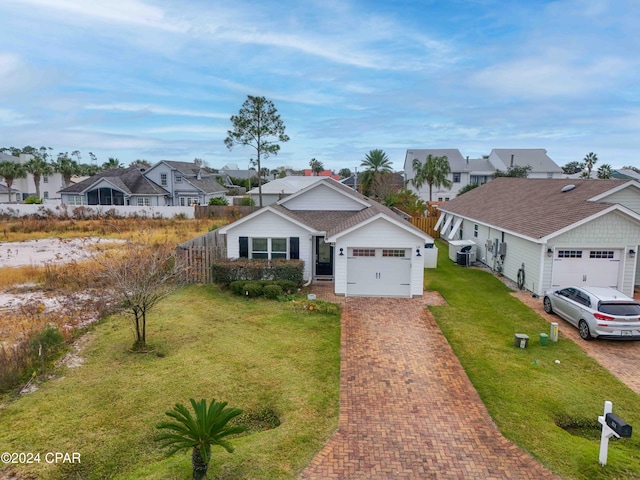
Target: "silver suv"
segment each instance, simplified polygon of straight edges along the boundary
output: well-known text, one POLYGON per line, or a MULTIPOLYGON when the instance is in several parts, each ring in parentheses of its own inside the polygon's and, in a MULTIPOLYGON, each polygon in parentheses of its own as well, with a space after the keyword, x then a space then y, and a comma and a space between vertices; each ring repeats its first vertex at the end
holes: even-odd
POLYGON ((554 313, 563 318, 578 328, 580 336, 585 340, 589 340, 595 337, 624 339, 640 339, 640 304, 633 299, 613 288, 607 287, 571 287, 547 290, 544 295, 543 303, 546 313, 554 313))

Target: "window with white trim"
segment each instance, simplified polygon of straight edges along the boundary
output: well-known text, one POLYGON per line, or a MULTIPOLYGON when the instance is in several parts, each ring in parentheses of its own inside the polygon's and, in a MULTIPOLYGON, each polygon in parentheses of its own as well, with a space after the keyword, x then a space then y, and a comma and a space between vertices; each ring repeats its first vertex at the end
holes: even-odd
POLYGON ((476 239, 478 236, 478 231, 479 227, 478 224, 474 224, 474 231, 473 235, 476 239))
POLYGON ((180 175, 176 175, 175 179, 176 183, 182 183, 182 179, 184 178, 180 175))
POLYGON ((461 181, 461 172, 453 172, 452 175, 453 179, 453 183, 460 183, 461 181))
POLYGON ((582 250, 558 250, 558 258, 582 258, 582 250))
POLYGON ((49 197, 49 193, 48 191, 44 191, 43 193, 43 197, 44 199, 48 199, 49 197))
POLYGON ((150 198, 148 197, 137 197, 137 205, 140 206, 149 206, 151 205, 150 198))
POLYGON ((288 255, 287 246, 288 245, 287 238, 250 238, 250 258, 257 259, 286 259, 288 255))
POLYGON ((385 257, 405 257, 406 255, 406 250, 404 249, 383 249, 382 252, 382 256, 385 257))
POLYGON ((599 250, 591 250, 590 253, 589 258, 592 259, 613 259, 614 257, 614 251, 609 250, 605 251, 599 250))
POLYGON ((166 173, 162 173, 161 172, 160 177, 161 186, 167 186, 168 184, 167 175, 166 173))
POLYGON ((43 175, 43 183, 48 183, 49 179, 48 175, 43 175))
POLYGON ((352 256, 357 257, 375 257, 375 249, 368 249, 354 248, 352 254, 352 256))

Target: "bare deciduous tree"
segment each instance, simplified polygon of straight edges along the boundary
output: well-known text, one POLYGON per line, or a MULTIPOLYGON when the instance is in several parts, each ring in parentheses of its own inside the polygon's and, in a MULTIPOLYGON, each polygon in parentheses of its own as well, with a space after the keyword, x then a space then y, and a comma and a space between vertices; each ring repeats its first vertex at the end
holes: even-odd
POLYGON ((154 245, 143 244, 131 241, 122 248, 108 253, 97 259, 103 268, 102 274, 106 279, 112 294, 117 298, 121 299, 123 307, 133 315, 134 337, 133 349, 139 351, 146 349, 146 333, 147 313, 160 301, 178 289, 182 287, 183 267, 177 262, 174 248, 168 244, 154 245))

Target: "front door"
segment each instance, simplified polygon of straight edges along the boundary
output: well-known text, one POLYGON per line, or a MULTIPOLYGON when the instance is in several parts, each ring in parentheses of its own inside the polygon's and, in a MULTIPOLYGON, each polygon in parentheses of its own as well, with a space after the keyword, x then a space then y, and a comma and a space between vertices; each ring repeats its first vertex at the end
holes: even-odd
POLYGON ((329 244, 324 242, 323 237, 316 237, 315 248, 316 252, 315 273, 316 276, 333 276, 333 247, 329 244))

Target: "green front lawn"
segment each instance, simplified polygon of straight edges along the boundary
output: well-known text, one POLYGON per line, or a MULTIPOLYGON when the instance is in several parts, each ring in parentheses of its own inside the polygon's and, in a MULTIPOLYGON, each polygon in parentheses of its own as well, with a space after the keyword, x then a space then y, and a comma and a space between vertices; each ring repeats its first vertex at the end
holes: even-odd
MULTIPOLYGON (((214 286, 190 286, 171 296, 150 313, 147 337, 155 353, 137 354, 127 351, 133 341, 129 319, 112 317, 97 325, 90 334, 93 338, 84 353, 85 363, 83 367, 63 370, 58 377, 43 384, 37 392, 23 396, 0 409, 0 452, 41 452, 42 463, 19 467, 17 472, 47 479, 81 478, 86 479, 183 479, 191 476, 191 455, 181 454, 167 458, 154 441, 155 424, 168 418, 163 414, 177 403, 188 404, 189 397, 223 400, 250 413, 269 408, 277 412, 282 423, 279 427, 250 434, 233 440, 236 451, 231 455, 220 449, 214 449, 208 478, 295 478, 338 426, 340 317, 311 312, 296 312, 287 304, 264 300, 249 300, 228 295, 214 286), (81 464, 47 465, 43 459, 46 452, 80 452, 81 464)), ((0 478, 8 469, 0 465, 0 478)))
POLYGON ((448 259, 446 245, 439 241, 439 261, 437 270, 425 270, 426 289, 440 291, 449 306, 429 307, 494 420, 502 433, 564 479, 640 479, 640 432, 634 432, 632 439, 610 441, 608 464, 604 468, 599 465, 599 428, 597 417, 602 414, 605 399, 613 402, 613 412, 635 427, 640 428, 640 397, 584 353, 575 343, 562 337, 562 328, 571 328, 560 319, 560 342, 539 346, 539 333, 549 333, 549 323, 508 293, 509 289, 489 272, 459 267, 448 259), (521 349, 514 346, 515 333, 529 334, 529 348, 521 349), (573 434, 557 426, 556 422, 587 426, 573 434))

